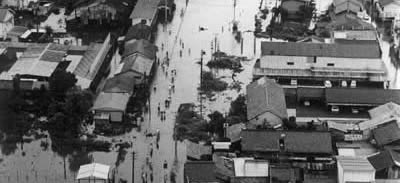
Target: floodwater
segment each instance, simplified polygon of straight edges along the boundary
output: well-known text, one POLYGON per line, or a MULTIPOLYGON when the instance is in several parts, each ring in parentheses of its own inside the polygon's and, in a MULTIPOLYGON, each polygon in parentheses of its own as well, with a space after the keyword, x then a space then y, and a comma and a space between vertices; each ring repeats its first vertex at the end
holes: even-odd
MULTIPOLYGON (((151 183, 151 176, 154 183, 170 182, 171 172, 176 174, 176 182, 183 183, 183 165, 186 160, 186 149, 183 143, 174 141, 172 137, 176 112, 179 104, 193 102, 199 104, 198 92, 200 69, 199 63, 201 50, 206 52, 203 58, 205 65, 211 58, 211 43, 216 40, 219 50, 225 52, 229 55, 245 56, 250 60, 241 62, 244 70, 236 76, 236 80, 242 83, 242 88, 239 92, 234 89, 216 94, 215 101, 204 100, 205 115, 215 110, 228 113, 230 101, 234 100, 238 94, 245 92, 245 87, 251 80, 253 64, 260 54, 260 43, 263 39, 254 39, 253 32, 244 32, 254 30, 254 16, 258 11, 260 0, 237 0, 237 5, 234 12, 233 0, 190 0, 187 7, 184 0, 176 0, 177 6, 173 21, 165 26, 159 25, 155 44, 159 47, 158 56, 162 61, 168 52, 171 63, 167 69, 168 77, 159 66, 152 85, 157 87, 155 92, 151 90, 150 105, 150 112, 146 114, 140 132, 133 130, 129 133, 111 138, 105 137, 101 138, 115 142, 132 142, 133 147, 128 149, 124 160, 117 163, 118 152, 116 148, 109 152, 82 152, 78 150, 74 153, 62 156, 54 152, 49 148, 44 150, 40 145, 43 140, 51 144, 51 140, 44 138, 22 144, 7 146, 1 143, 0 172, 0 183, 7 183, 45 183, 49 182, 68 183, 77 182, 75 178, 79 165, 91 162, 103 163, 111 166, 115 171, 116 180, 123 179, 131 182, 140 183, 144 179, 151 183), (175 90, 171 95, 172 102, 170 108, 166 108, 162 105, 169 95, 168 88, 171 82, 171 69, 175 69, 177 74, 174 78, 175 90), (238 22, 239 30, 243 31, 243 54, 240 44, 235 40, 231 30, 234 18, 238 22), (162 122, 157 114, 157 107, 160 102, 162 111, 166 110, 166 120, 162 122), (155 137, 146 137, 145 132, 156 132, 158 129, 160 133, 159 149, 155 137), (166 169, 162 166, 166 160, 168 165, 166 169), (205 31, 199 31, 199 27, 204 27, 205 31)), ((12 123, 14 119, 9 114, 3 101, 0 110, 0 130, 5 131, 8 123, 12 123)), ((230 84, 232 72, 228 70, 214 71, 214 74, 230 84)), ((393 79, 399 76, 393 74, 394 70, 388 69, 393 79)), ((2 101, 7 99, 7 95, 0 93, 2 101)), ((383 54, 386 59, 388 54, 384 45, 383 54)), ((389 68, 390 63, 384 59, 389 68)), ((204 65, 205 71, 209 69, 204 65)))

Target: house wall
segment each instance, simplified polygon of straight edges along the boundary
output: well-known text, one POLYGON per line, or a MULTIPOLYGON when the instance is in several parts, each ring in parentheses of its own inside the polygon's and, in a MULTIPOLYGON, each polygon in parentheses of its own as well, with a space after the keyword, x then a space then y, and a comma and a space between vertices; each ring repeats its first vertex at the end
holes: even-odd
POLYGON ((380 15, 381 18, 396 18, 394 17, 400 18, 400 6, 395 3, 390 3, 392 4, 389 4, 383 7, 382 8, 380 15))
POLYGON ((275 126, 281 124, 282 124, 282 119, 275 115, 270 112, 266 112, 258 116, 257 117, 250 120, 250 124, 254 127, 259 126, 257 125, 268 126, 275 126))
POLYGON ((113 112, 109 112, 110 114, 110 118, 111 122, 122 122, 123 120, 123 114, 125 114, 121 111, 117 111, 113 112))
POLYGON ((343 182, 339 181, 339 183, 352 182, 373 182, 375 179, 375 171, 367 171, 355 170, 351 171, 347 170, 343 172, 343 182))
POLYGON ((362 69, 368 70, 366 69, 381 70, 382 68, 382 63, 381 59, 369 58, 346 58, 324 57, 316 57, 315 63, 313 57, 297 56, 284 56, 268 55, 261 57, 260 62, 260 67, 263 68, 289 69, 310 69, 311 67, 334 68, 362 69), (327 66, 328 63, 333 63, 335 66, 327 66), (288 62, 293 62, 293 65, 289 65, 288 62))
MULTIPOLYGON (((76 16, 79 17, 84 18, 83 22, 84 21, 85 22, 88 20, 86 19, 97 20, 105 19, 114 20, 118 17, 116 17, 117 12, 115 8, 109 6, 104 4, 94 3, 87 6, 83 6, 76 9, 76 16)), ((74 15, 75 12, 72 12, 71 15, 74 15)))
POLYGON ((9 19, 9 21, 5 22, 0 22, 0 37, 4 39, 7 37, 8 30, 9 32, 14 26, 14 16, 9 12, 6 19, 9 19))

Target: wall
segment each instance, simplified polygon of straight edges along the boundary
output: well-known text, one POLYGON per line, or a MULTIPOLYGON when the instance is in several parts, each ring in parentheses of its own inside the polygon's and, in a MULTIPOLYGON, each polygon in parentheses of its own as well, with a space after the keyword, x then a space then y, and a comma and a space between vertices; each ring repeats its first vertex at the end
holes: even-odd
POLYGON ((6 38, 7 34, 7 32, 11 30, 14 26, 14 19, 13 15, 9 12, 8 13, 7 18, 10 17, 11 19, 7 22, 0 22, 0 37, 4 39, 6 38))
POLYGON ((310 67, 344 68, 355 69, 367 69, 382 70, 382 63, 383 63, 381 59, 357 58, 345 58, 323 57, 317 57, 314 64, 314 57, 290 56, 282 56, 268 55, 260 58, 260 67, 263 68, 289 69, 310 69, 310 67), (334 66, 327 66, 328 63, 334 63, 334 66), (295 65, 288 65, 288 62, 293 62, 295 65))
POLYGON ((383 8, 383 14, 381 14, 381 18, 383 15, 383 17, 388 18, 396 17, 400 18, 400 6, 395 3, 392 3, 388 5, 383 8))
POLYGON ((363 171, 359 170, 349 171, 348 170, 344 172, 343 178, 343 182, 373 182, 375 179, 375 171, 363 171))
POLYGON ((116 112, 109 112, 110 114, 110 118, 111 122, 122 122, 123 120, 123 112, 119 111, 114 111, 116 112))

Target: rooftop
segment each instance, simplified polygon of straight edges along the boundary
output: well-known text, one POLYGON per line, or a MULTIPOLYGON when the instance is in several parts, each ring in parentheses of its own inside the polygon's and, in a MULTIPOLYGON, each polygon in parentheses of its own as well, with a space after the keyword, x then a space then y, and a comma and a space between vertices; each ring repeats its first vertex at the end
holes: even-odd
POLYGON ((190 182, 207 182, 205 183, 212 182, 219 182, 216 177, 216 167, 213 161, 189 161, 185 163, 184 168, 184 179, 189 181, 190 182))
POLYGON ((101 92, 96 99, 92 108, 92 110, 111 111, 125 111, 126 107, 130 97, 130 94, 126 93, 109 93, 101 92))
POLYGON ((158 5, 160 1, 161 0, 138 0, 129 18, 131 19, 135 19, 139 18, 144 19, 152 19, 157 12, 158 10, 158 5))
POLYGON ((107 80, 104 86, 103 91, 103 92, 110 93, 133 93, 134 89, 135 81, 135 76, 137 76, 133 73, 130 72, 126 73, 120 74, 108 79, 107 80))
POLYGON ((150 37, 151 33, 151 27, 147 25, 142 23, 138 23, 138 24, 131 26, 128 30, 125 36, 125 41, 129 41, 133 39, 137 39, 135 40, 142 39, 147 39, 150 37))
POLYGON ((150 42, 147 40, 141 39, 131 43, 130 42, 125 44, 125 46, 124 50, 123 57, 126 57, 133 54, 138 53, 150 59, 154 59, 156 58, 157 46, 154 45, 150 42))
POLYGON ((155 60, 154 59, 150 59, 141 55, 129 55, 131 56, 124 57, 122 60, 123 65, 121 70, 121 74, 122 73, 130 71, 134 71, 142 74, 147 76, 151 74, 151 71, 155 60))
POLYGON ((375 170, 373 166, 371 164, 366 158, 356 157, 339 157, 337 158, 338 166, 341 166, 343 169, 343 171, 371 171, 375 172, 375 170))
POLYGON ((362 88, 327 88, 325 92, 325 97, 327 105, 351 105, 374 106, 378 106, 389 102, 400 103, 400 90, 384 89, 362 88))
POLYGON ((284 144, 284 151, 291 153, 315 153, 330 154, 334 151, 332 149, 331 138, 331 134, 328 132, 324 132, 310 131, 306 132, 298 131, 281 131, 259 130, 243 130, 241 134, 242 138, 242 150, 245 151, 273 152, 280 152, 279 140, 283 138, 284 144))
POLYGON ((235 175, 237 177, 268 177, 269 173, 269 162, 265 160, 254 160, 254 158, 233 158, 234 163, 235 175))
POLYGON ((387 145, 396 141, 400 140, 400 129, 397 123, 397 121, 393 121, 393 122, 388 123, 373 130, 373 135, 376 141, 377 145, 382 146, 387 145))
POLYGON ((251 83, 247 87, 247 116, 249 120, 254 118, 266 112, 270 112, 282 119, 287 118, 287 114, 286 109, 284 92, 281 86, 272 80, 265 78, 267 77, 262 77, 256 81, 251 83))
POLYGON ((262 56, 268 55, 287 56, 310 56, 329 57, 352 58, 380 58, 381 56, 380 49, 378 44, 364 44, 360 45, 352 44, 342 44, 320 43, 292 42, 262 42, 261 44, 262 56))
POLYGON ((381 152, 369 157, 368 158, 369 161, 375 169, 377 171, 384 169, 389 168, 393 166, 399 166, 400 164, 400 156, 399 152, 392 150, 384 150, 386 151, 381 151, 381 152))

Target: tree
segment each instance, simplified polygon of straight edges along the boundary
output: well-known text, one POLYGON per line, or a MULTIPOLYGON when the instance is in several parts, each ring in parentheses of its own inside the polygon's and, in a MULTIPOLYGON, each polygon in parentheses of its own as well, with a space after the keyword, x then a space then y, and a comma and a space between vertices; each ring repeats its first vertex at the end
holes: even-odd
POLYGON ((65 103, 64 110, 69 117, 70 115, 73 121, 74 121, 73 126, 78 128, 80 123, 86 119, 90 117, 90 115, 89 111, 93 104, 93 98, 94 98, 93 94, 88 90, 79 91, 81 90, 77 91, 74 91, 67 94, 65 103))
POLYGON ((209 131, 216 134, 221 137, 222 137, 224 133, 224 129, 223 125, 226 121, 222 113, 218 112, 219 111, 214 111, 214 112, 208 115, 208 116, 210 119, 208 130, 209 131))
POLYGON ((49 79, 50 90, 57 96, 64 96, 67 91, 68 90, 74 86, 77 81, 77 80, 74 74, 64 71, 66 70, 57 69, 51 76, 49 79))
POLYGON ((284 119, 283 122, 284 127, 290 130, 292 129, 296 129, 297 127, 296 121, 296 117, 292 116, 290 117, 288 118, 290 119, 284 119))
POLYGON ((247 120, 247 112, 246 97, 243 95, 239 95, 235 100, 231 102, 229 114, 231 116, 238 116, 242 122, 247 120))
POLYGON ((47 35, 51 36, 54 31, 53 31, 52 27, 51 27, 47 25, 46 27, 45 25, 45 30, 47 35))

